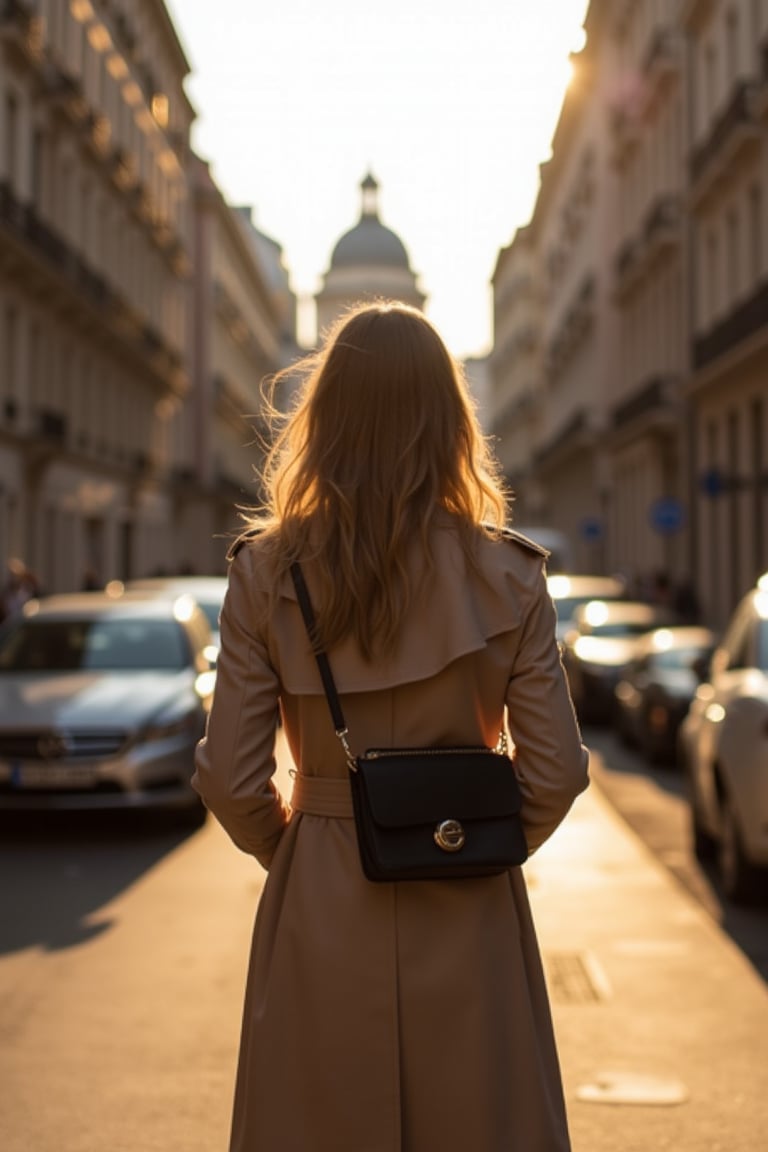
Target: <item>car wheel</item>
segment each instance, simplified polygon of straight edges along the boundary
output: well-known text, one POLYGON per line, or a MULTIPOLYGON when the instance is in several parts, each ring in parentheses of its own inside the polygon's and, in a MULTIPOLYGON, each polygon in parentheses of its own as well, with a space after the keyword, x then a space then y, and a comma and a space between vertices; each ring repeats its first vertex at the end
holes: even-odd
POLYGON ((718 862, 724 894, 734 902, 749 902, 756 894, 758 878, 760 870, 750 863, 744 851, 733 802, 726 793, 723 800, 721 816, 721 834, 719 843, 718 862))
POLYGON ((715 857, 717 849, 717 841, 713 835, 707 831, 703 824, 696 797, 695 789, 688 764, 684 759, 683 766, 686 778, 692 845, 695 857, 701 862, 710 861, 715 857))
POLYGON ((691 831, 694 853, 697 859, 702 862, 712 860, 716 855, 718 844, 714 837, 703 827, 700 817, 692 803, 690 816, 691 824, 691 831))

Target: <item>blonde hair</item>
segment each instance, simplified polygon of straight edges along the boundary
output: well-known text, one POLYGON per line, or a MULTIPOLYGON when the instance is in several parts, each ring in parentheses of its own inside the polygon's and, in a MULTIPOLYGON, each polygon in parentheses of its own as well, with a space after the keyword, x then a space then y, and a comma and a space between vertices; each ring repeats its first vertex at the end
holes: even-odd
POLYGON ((506 501, 497 467, 479 427, 463 373, 431 323, 418 310, 394 301, 359 305, 343 315, 329 333, 320 351, 277 376, 274 384, 298 371, 305 381, 298 399, 269 451, 263 474, 266 507, 245 517, 250 526, 266 529, 277 545, 278 580, 296 558, 321 557, 317 642, 328 649, 351 633, 366 658, 393 648, 402 614, 412 594, 405 560, 415 539, 421 542, 427 572, 431 568, 430 529, 440 507, 453 515, 463 547, 471 561, 478 530, 496 535, 505 521, 506 501))

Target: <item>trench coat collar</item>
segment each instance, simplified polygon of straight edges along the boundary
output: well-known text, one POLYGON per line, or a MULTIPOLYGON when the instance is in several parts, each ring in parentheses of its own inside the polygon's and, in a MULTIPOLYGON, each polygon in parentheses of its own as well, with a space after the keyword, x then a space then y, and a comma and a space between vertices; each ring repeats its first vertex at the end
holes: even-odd
MULTIPOLYGON (((405 614, 399 642, 392 652, 368 662, 362 659, 352 638, 348 638, 328 653, 338 690, 343 693, 376 691, 433 677, 458 658, 483 650, 491 638, 518 629, 534 597, 540 592, 545 550, 515 533, 508 532, 498 541, 479 536, 476 568, 467 561, 454 529, 438 523, 433 538, 435 568, 414 597, 405 614)), ((285 688, 294 694, 319 695, 323 691, 289 573, 280 580, 277 607, 270 624, 280 657, 279 675, 285 688)), ((256 584, 269 576, 258 560, 259 546, 257 537, 250 544, 256 584)), ((314 562, 301 563, 312 596, 314 562)))

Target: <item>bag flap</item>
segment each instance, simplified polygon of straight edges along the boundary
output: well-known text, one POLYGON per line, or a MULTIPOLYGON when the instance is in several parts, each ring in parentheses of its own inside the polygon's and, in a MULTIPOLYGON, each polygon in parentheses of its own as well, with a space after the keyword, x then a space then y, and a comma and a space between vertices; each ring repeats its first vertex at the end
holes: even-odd
POLYGON ((495 752, 479 750, 475 752, 379 752, 374 759, 358 759, 358 783, 366 794, 373 819, 380 825, 394 828, 449 819, 466 820, 516 815, 521 809, 521 796, 511 759, 495 752))

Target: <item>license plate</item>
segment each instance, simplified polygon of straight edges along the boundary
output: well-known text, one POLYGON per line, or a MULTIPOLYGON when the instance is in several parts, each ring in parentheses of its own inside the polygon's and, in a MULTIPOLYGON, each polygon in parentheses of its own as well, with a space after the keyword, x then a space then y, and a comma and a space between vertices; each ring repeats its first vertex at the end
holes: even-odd
POLYGON ((12 788, 20 790, 31 789, 62 789, 85 788, 94 786, 97 780, 96 769, 92 766, 11 761, 2 765, 0 777, 8 780, 12 788))

